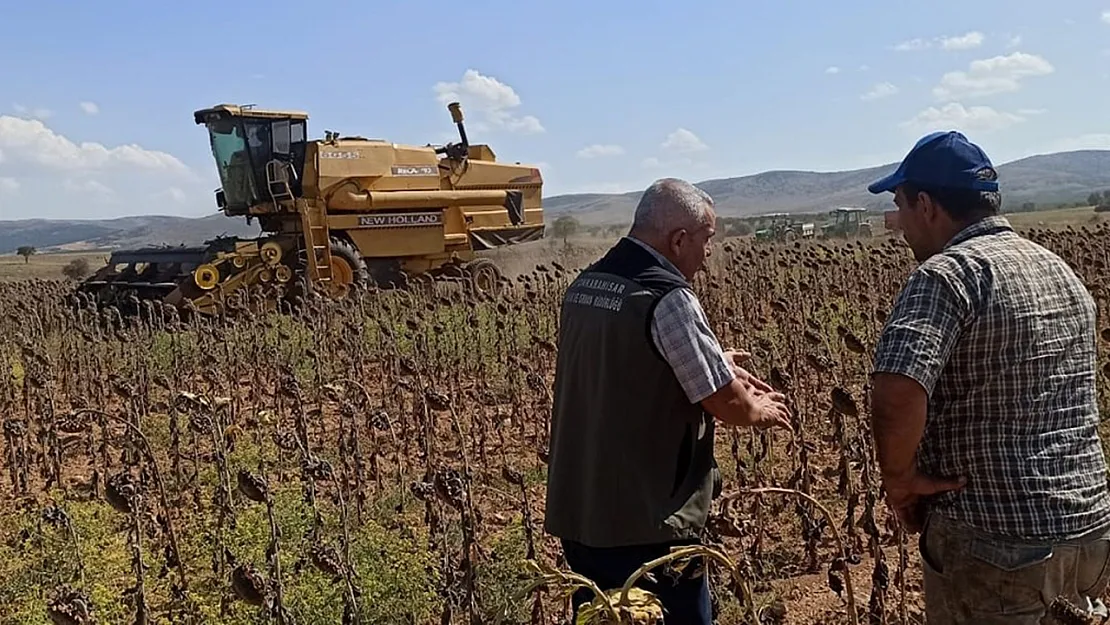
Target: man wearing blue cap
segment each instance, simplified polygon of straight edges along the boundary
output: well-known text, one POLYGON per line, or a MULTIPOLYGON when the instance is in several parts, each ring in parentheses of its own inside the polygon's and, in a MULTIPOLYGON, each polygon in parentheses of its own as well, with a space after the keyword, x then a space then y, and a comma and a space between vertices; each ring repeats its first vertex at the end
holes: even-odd
POLYGON ((1083 609, 1104 609, 1099 601, 1110 576, 1110 498, 1107 493, 1107 470, 1097 430, 1099 422, 1096 386, 1096 305, 1084 285, 1067 264, 1050 251, 1018 235, 1000 213, 1001 198, 996 169, 983 151, 959 132, 936 132, 921 138, 893 173, 869 186, 871 193, 892 193, 905 239, 920 265, 910 275, 885 324, 874 355, 872 429, 888 503, 909 532, 919 532, 928 623, 1040 623, 1049 604, 1059 595, 1083 609))

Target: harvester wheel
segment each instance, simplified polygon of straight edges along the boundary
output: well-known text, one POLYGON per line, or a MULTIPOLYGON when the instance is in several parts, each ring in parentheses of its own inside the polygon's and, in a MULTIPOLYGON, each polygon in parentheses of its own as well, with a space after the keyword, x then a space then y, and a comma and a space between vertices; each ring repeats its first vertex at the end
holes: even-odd
POLYGON ((193 273, 194 280, 198 288, 205 290, 211 290, 218 284, 220 277, 219 270, 211 264, 206 263, 197 267, 193 273))
POLYGON ((265 263, 272 266, 276 265, 282 259, 282 249, 280 244, 275 241, 269 241, 262 245, 259 251, 260 255, 265 263))
POLYGON ((279 283, 288 283, 293 277, 293 272, 289 266, 282 264, 275 266, 275 277, 279 283))
POLYGON ((353 245, 341 239, 333 237, 330 239, 331 255, 331 282, 324 288, 329 294, 338 299, 346 296, 355 284, 369 284, 369 273, 365 261, 353 245))
POLYGON ((488 259, 481 258, 470 262, 465 265, 467 276, 471 279, 474 290, 480 293, 492 295, 498 292, 502 275, 497 265, 488 259))

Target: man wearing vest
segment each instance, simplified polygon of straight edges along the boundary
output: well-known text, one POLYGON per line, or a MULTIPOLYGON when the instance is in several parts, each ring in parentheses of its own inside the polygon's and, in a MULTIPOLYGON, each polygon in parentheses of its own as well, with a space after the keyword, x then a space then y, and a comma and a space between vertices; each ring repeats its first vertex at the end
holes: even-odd
MULTIPOLYGON (((713 454, 715 417, 728 425, 790 428, 789 415, 782 396, 738 366, 739 352, 723 352, 689 283, 707 259, 716 224, 712 198, 691 184, 674 178, 653 182, 640 199, 630 233, 575 279, 565 294, 560 320, 548 472, 545 530, 560 538, 569 567, 607 589, 619 587, 642 564, 667 553, 672 546, 697 542, 720 483, 713 454)), ((639 584, 660 598, 667 625, 711 623, 708 581, 691 567, 677 581, 660 575, 639 584)), ((587 589, 574 594, 574 609, 593 598, 587 589)))

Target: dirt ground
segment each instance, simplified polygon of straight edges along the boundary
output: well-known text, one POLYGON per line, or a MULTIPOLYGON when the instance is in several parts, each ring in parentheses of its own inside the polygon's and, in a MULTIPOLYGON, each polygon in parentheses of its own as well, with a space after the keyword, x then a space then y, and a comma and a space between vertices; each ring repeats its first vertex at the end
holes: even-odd
POLYGON ((0 280, 10 281, 32 279, 60 279, 64 278, 63 268, 68 264, 79 259, 85 259, 93 270, 103 265, 108 259, 110 253, 104 252, 99 253, 81 252, 62 252, 58 253, 40 253, 33 255, 26 259, 15 254, 0 255, 0 280))

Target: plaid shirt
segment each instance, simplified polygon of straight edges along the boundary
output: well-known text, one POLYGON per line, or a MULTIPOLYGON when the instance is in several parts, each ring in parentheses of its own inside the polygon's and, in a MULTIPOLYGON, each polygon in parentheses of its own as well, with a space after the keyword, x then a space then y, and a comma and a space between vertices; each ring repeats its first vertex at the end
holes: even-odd
MULTIPOLYGON (((651 326, 652 337, 657 347, 670 365, 691 403, 699 402, 732 381, 734 374, 699 302, 692 290, 680 287, 664 295, 656 306, 651 326)), ((682 275, 676 267, 656 250, 632 237, 627 237, 646 249, 670 271, 682 275)))
POLYGON ((1028 539, 1065 539, 1110 522, 1106 467, 1097 430, 1099 419, 1096 392, 1096 305, 1080 279, 1057 255, 1015 233, 1005 218, 997 216, 980 221, 957 234, 940 253, 925 261, 911 274, 886 323, 876 349, 874 371, 902 374, 919 382, 929 393, 927 421, 917 460, 920 472, 939 477, 967 476, 968 482, 962 489, 932 497, 930 508, 989 532, 1028 539))

